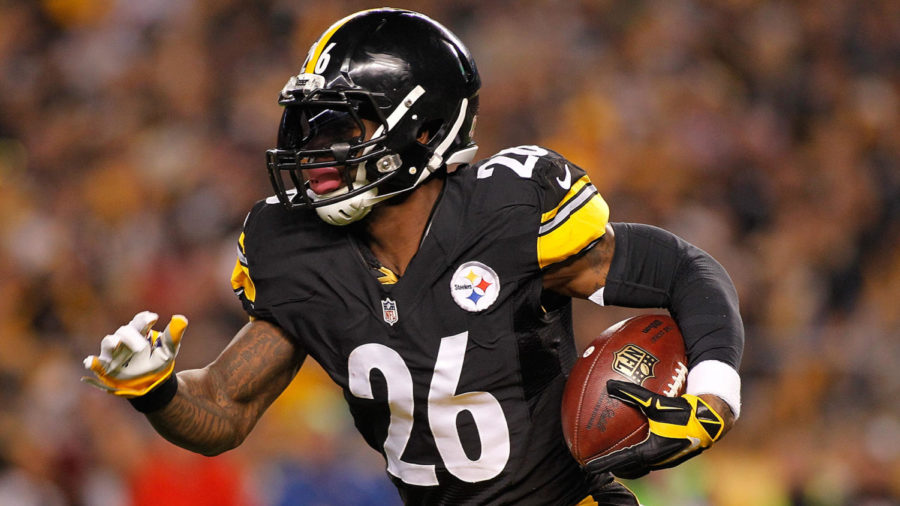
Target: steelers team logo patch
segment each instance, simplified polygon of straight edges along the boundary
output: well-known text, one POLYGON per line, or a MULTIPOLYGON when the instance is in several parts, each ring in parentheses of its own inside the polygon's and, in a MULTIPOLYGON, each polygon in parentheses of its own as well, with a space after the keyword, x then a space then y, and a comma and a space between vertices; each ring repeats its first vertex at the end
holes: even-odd
POLYGON ((451 294, 454 300, 462 309, 472 312, 480 312, 491 306, 496 300, 499 294, 500 284, 498 275, 488 266, 480 262, 470 261, 459 266, 452 276, 450 286, 451 294))

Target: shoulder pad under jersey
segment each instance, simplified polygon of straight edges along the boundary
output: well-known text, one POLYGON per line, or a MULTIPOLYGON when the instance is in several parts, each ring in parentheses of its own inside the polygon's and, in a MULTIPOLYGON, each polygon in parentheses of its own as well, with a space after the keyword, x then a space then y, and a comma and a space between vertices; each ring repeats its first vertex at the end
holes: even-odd
POLYGON ((519 146, 502 150, 491 157, 481 161, 474 167, 477 179, 494 179, 505 188, 521 187, 522 191, 512 191, 513 198, 526 202, 530 200, 540 208, 541 216, 537 232, 537 244, 538 262, 541 268, 563 261, 588 249, 604 234, 609 217, 609 208, 592 183, 586 172, 557 153, 538 146, 519 146))

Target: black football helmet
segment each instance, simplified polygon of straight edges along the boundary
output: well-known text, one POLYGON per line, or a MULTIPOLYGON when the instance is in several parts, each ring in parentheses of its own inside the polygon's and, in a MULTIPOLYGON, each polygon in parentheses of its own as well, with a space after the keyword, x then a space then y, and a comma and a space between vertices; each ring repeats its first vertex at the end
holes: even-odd
POLYGON ((267 150, 267 169, 279 201, 289 208, 315 208, 322 219, 334 225, 344 225, 364 217, 376 203, 414 188, 450 163, 470 163, 477 148, 471 137, 474 127, 480 78, 470 53, 454 34, 427 16, 406 10, 383 8, 357 12, 333 24, 312 46, 299 74, 291 77, 282 90, 278 101, 284 108, 275 149, 267 150), (335 168, 340 174, 340 188, 320 194, 313 191, 309 181, 311 169, 335 168))

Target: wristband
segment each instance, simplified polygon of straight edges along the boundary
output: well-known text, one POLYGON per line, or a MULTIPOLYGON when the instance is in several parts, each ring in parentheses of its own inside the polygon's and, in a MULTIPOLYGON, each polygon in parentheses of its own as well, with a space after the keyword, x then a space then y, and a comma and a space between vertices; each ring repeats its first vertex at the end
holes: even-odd
POLYGON ((720 398, 731 408, 735 420, 739 419, 741 404, 741 380, 739 375, 733 367, 723 362, 715 360, 706 360, 695 365, 688 374, 686 393, 697 396, 704 394, 712 394, 720 398))
POLYGON ((164 381, 155 388, 146 394, 138 397, 130 398, 128 400, 137 411, 144 413, 148 413, 162 409, 173 399, 177 392, 178 386, 178 382, 175 374, 173 373, 164 381))

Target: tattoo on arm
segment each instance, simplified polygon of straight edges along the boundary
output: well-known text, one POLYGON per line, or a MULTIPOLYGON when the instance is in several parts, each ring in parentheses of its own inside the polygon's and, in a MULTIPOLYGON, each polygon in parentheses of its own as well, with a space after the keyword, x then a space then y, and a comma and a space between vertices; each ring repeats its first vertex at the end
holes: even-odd
POLYGON ((182 371, 178 375, 179 387, 178 394, 164 409, 147 415, 150 422, 161 435, 173 443, 193 451, 207 455, 214 455, 235 447, 241 443, 266 409, 291 381, 305 358, 305 353, 286 337, 281 329, 267 322, 257 321, 245 326, 215 361, 203 369, 182 371))
POLYGON ((586 258, 589 262, 589 267, 590 273, 587 284, 590 288, 590 293, 585 294, 588 296, 605 286, 614 250, 615 243, 611 228, 592 249, 587 253, 586 258))
POLYGON ((583 255, 571 262, 550 269, 543 275, 544 288, 570 297, 587 298, 606 284, 606 280, 615 248, 615 242, 614 233, 611 226, 607 225, 605 233, 595 245, 583 255))

